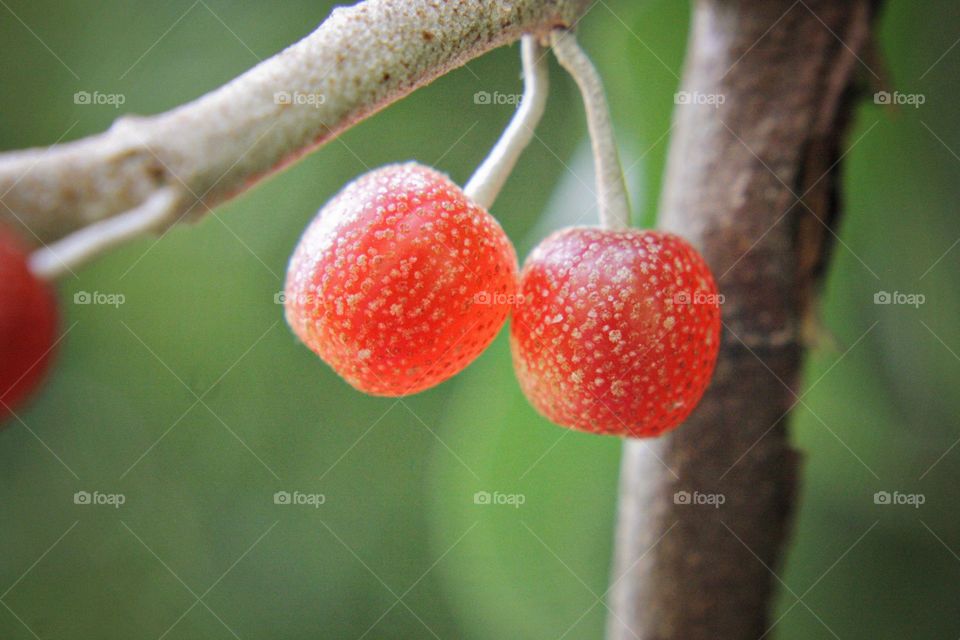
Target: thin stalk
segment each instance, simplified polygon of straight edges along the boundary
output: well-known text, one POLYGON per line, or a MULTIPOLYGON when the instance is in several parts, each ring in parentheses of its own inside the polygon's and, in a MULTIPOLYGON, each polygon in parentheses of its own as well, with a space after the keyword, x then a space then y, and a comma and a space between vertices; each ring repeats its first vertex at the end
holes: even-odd
POLYGON ((465 186, 464 191, 474 202, 485 209, 489 210, 521 154, 534 136, 534 130, 544 113, 548 90, 548 69, 543 49, 533 35, 527 34, 522 37, 521 46, 524 86, 524 92, 517 111, 499 140, 465 186))
POLYGON ((571 75, 578 85, 584 101, 589 131, 591 138, 594 157, 599 214, 601 225, 606 229, 619 230, 629 227, 630 209, 623 173, 618 154, 607 100, 600 77, 595 67, 577 42, 573 33, 565 30, 554 30, 551 36, 551 43, 558 61, 571 75))
POLYGON ((79 230, 53 243, 47 245, 33 252, 30 257, 30 267, 34 274, 43 279, 52 280, 62 276, 115 246, 155 230, 168 221, 176 200, 176 193, 173 188, 167 187, 153 194, 139 206, 115 217, 109 218, 79 230))

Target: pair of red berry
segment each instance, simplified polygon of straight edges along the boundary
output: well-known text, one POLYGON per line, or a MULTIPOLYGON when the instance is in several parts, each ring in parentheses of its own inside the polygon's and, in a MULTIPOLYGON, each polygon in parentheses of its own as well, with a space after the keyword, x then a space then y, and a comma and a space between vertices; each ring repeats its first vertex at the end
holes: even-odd
POLYGON ((51 360, 56 340, 57 320, 56 299, 46 283, 32 273, 28 264, 29 251, 25 244, 10 230, 0 226, 0 426, 27 398, 39 386, 51 360))
POLYGON ((401 396, 425 390, 460 372, 490 344, 512 310, 511 343, 515 370, 525 395, 544 416, 561 425, 590 432, 642 437, 657 435, 678 425, 697 404, 713 372, 719 345, 720 316, 715 283, 703 258, 683 239, 665 232, 574 227, 555 232, 534 250, 518 275, 515 249, 496 220, 443 174, 410 162, 374 170, 346 186, 318 215, 304 234, 291 259, 286 282, 286 317, 297 336, 355 388, 374 395, 401 396))

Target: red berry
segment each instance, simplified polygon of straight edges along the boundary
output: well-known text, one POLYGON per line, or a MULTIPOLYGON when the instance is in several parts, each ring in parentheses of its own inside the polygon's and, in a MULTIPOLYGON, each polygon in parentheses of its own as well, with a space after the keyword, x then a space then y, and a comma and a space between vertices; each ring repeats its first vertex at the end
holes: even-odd
POLYGON ((490 344, 508 316, 517 286, 517 263, 514 248, 496 220, 473 202, 447 176, 414 163, 382 167, 351 182, 325 206, 305 232, 289 263, 286 284, 286 317, 295 334, 351 385, 373 395, 400 396, 425 390, 460 372, 490 344))
POLYGON ((40 384, 52 358, 57 334, 57 316, 55 299, 47 284, 33 275, 28 266, 28 249, 12 231, 0 226, 0 421, 8 418, 40 384))
POLYGON ((668 233, 638 230, 610 231, 593 228, 569 228, 556 232, 539 244, 526 261, 521 276, 521 294, 515 307, 511 330, 511 343, 515 369, 524 393, 538 411, 557 424, 588 432, 639 437, 655 436, 680 424, 698 403, 710 379, 717 358, 720 334, 720 315, 716 285, 703 258, 685 240, 668 233))

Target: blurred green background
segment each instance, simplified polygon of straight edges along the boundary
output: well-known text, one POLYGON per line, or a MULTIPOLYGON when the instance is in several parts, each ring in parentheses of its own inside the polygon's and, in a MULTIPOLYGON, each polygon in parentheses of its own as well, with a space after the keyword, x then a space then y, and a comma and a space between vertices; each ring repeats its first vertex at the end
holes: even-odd
MULTIPOLYGON (((339 187, 368 168, 408 158, 435 165, 462 183, 481 160, 513 112, 511 104, 476 104, 475 92, 519 92, 517 47, 499 49, 412 95, 190 228, 125 247, 60 283, 66 335, 56 368, 39 398, 0 439, 0 639, 36 638, 600 638, 607 612, 596 600, 607 588, 620 442, 557 429, 533 413, 514 381, 505 334, 465 373, 431 391, 398 402, 355 393, 289 334, 275 301, 289 254, 306 222, 339 187), (474 504, 478 490, 523 496, 521 507, 474 504), (79 491, 124 495, 123 506, 74 504, 79 491), (274 504, 274 493, 323 494, 321 506, 274 504), (81 292, 123 295, 123 305, 73 303, 81 292)), ((804 378, 815 385, 794 417, 794 440, 806 455, 802 497, 774 620, 779 638, 956 638, 960 633, 960 519, 956 518, 960 395, 960 257, 958 211, 960 152, 960 14, 953 0, 893 1, 881 17, 879 35, 894 89, 927 98, 920 108, 882 109, 868 101, 858 109, 845 170, 847 209, 822 311, 830 336, 810 356, 804 378), (923 306, 874 305, 877 291, 924 294, 923 306), (921 507, 874 504, 877 491, 924 495, 921 507)), ((271 4, 181 0, 163 2, 0 1, 0 150, 42 145, 102 131, 121 113, 155 113, 196 98, 310 32, 331 11, 331 2, 285 0, 271 4), (77 91, 123 94, 124 106, 74 104, 77 91)), ((672 0, 605 0, 582 21, 582 39, 606 78, 640 222, 653 221, 689 21, 688 4, 672 0)), ((547 229, 579 219, 589 207, 589 168, 581 106, 573 84, 552 64, 553 89, 546 119, 493 210, 524 255, 547 229)))

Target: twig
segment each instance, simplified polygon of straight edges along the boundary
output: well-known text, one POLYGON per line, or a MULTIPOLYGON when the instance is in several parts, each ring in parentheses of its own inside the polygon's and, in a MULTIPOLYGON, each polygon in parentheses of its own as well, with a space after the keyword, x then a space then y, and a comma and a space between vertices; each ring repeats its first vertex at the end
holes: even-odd
POLYGON ((629 226, 630 209, 624 177, 618 154, 607 101, 600 76, 591 61, 580 47, 573 33, 568 31, 559 30, 552 32, 551 41, 557 59, 576 81, 583 97, 594 157, 599 214, 602 227, 619 231, 629 226))
POLYGON ((158 230, 167 221, 176 201, 176 191, 168 187, 154 192, 143 204, 129 211, 86 227, 58 241, 33 252, 30 257, 30 268, 39 277, 50 280, 63 276, 105 251, 149 232, 158 230))
POLYGON ((179 195, 165 217, 167 223, 198 218, 207 207, 194 207, 198 193, 209 207, 218 204, 421 86, 493 48, 513 42, 527 32, 544 38, 556 26, 570 26, 586 9, 590 0, 461 0, 452 3, 427 0, 367 0, 352 7, 336 9, 312 34, 218 89, 190 103, 153 117, 121 117, 108 132, 62 145, 0 154, 0 220, 25 224, 40 242, 50 242, 134 209, 160 190, 172 189, 179 195))
POLYGON ((549 81, 548 69, 542 48, 534 35, 525 35, 522 40, 522 60, 524 84, 524 91, 519 107, 498 142, 464 187, 464 192, 477 204, 488 211, 513 169, 519 157, 534 136, 534 131, 544 112, 548 95, 549 81))

